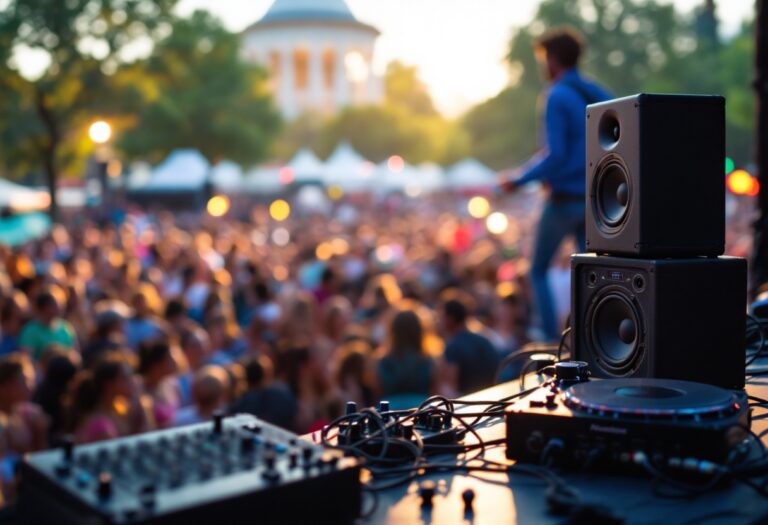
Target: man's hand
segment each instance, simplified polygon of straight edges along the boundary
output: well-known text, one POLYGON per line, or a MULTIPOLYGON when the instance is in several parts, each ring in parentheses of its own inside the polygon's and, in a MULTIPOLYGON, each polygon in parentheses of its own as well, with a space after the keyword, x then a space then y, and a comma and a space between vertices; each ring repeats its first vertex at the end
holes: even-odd
POLYGON ((499 187, 499 191, 503 193, 513 193, 519 189, 519 186, 512 180, 507 180, 500 183, 499 187))

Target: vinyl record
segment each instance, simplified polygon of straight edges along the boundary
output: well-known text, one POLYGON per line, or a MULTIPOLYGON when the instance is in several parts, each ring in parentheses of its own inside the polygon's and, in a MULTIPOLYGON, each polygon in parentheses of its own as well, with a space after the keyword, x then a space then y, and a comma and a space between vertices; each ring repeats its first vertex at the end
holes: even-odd
POLYGON ((714 419, 728 415, 740 409, 736 396, 730 391, 709 385, 685 381, 643 378, 624 378, 578 383, 565 391, 565 404, 574 410, 619 419, 626 418, 657 419, 714 419))

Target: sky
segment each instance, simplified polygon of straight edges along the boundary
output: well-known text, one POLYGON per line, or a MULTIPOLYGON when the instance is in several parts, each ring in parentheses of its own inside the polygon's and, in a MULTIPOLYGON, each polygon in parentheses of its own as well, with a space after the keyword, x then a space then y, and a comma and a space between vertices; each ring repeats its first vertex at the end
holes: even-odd
MULTIPOLYGON (((475 104, 495 95, 508 83, 509 75, 504 59, 514 29, 523 26, 533 18, 540 0, 347 0, 348 5, 359 20, 377 27, 381 32, 375 48, 374 71, 382 74, 387 63, 395 59, 418 67, 420 76, 429 88, 437 107, 447 116, 455 116, 475 104)), ((274 0, 181 0, 177 8, 180 14, 186 14, 202 7, 217 15, 230 30, 240 31, 260 18, 274 0)), ((727 35, 735 33, 743 20, 752 16, 755 0, 720 0, 717 4, 723 33, 727 35)), ((702 4, 704 0, 668 0, 685 13, 702 4)))

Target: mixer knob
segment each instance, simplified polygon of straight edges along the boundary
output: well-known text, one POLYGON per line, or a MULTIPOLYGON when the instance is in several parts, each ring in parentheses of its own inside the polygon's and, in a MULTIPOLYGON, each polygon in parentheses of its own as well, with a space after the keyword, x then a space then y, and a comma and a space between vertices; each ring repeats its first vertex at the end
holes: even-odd
POLYGON ((251 454, 254 449, 254 442, 252 437, 247 436, 243 436, 240 440, 240 454, 251 454))
POLYGON ((289 468, 293 469, 297 467, 298 463, 299 456, 297 452, 296 451, 292 451, 289 455, 289 468))
POLYGON ((99 499, 107 499, 111 496, 112 492, 112 475, 108 472, 102 472, 99 474, 97 491, 99 499))
POLYGON ((462 492, 462 499, 464 503, 464 509, 465 513, 473 513, 473 502, 475 498, 475 492, 471 489, 467 489, 462 492))
POLYGON ((353 401, 347 401, 345 407, 345 414, 348 415, 353 414, 357 412, 357 403, 353 401))
POLYGON ((74 447, 74 441, 72 436, 67 436, 63 438, 61 448, 62 446, 63 457, 64 461, 68 463, 72 461, 73 457, 74 447))
POLYGON ((431 508, 433 505, 433 499, 435 495, 436 491, 436 484, 432 481, 429 480, 422 482, 420 487, 419 492, 421 499, 421 506, 424 508, 431 508))
POLYGON ((214 434, 220 435, 223 430, 223 423, 224 415, 223 411, 217 410, 213 415, 213 422, 214 426, 213 430, 214 434))
POLYGON ((264 456, 264 462, 267 470, 273 470, 275 467, 276 458, 275 454, 271 452, 267 452, 264 456))

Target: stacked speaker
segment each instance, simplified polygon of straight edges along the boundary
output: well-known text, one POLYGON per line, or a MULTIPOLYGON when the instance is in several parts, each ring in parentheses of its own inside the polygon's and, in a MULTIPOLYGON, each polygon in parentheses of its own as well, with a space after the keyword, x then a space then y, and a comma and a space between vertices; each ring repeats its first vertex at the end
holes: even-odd
POLYGON ((587 206, 586 211, 586 240, 589 253, 572 256, 572 287, 571 338, 574 358, 587 362, 596 377, 654 377, 689 380, 731 388, 743 388, 745 372, 745 348, 746 260, 723 256, 725 235, 725 99, 719 96, 641 94, 587 106, 587 140, 586 163, 587 206))

